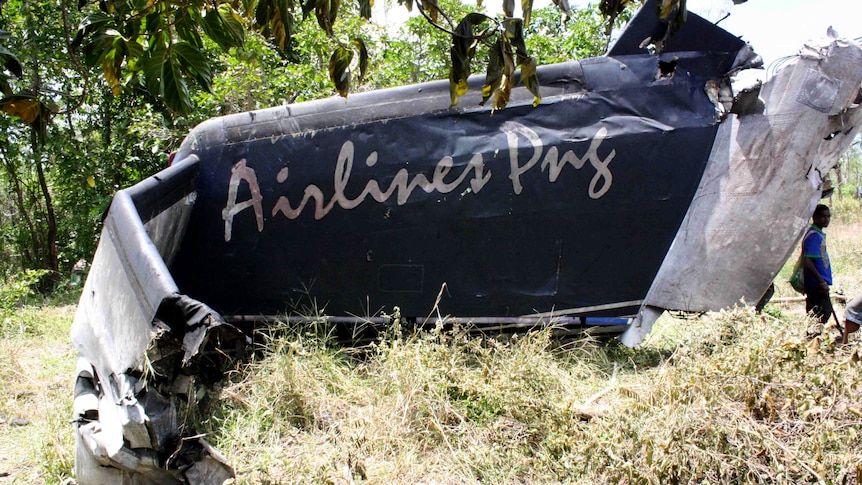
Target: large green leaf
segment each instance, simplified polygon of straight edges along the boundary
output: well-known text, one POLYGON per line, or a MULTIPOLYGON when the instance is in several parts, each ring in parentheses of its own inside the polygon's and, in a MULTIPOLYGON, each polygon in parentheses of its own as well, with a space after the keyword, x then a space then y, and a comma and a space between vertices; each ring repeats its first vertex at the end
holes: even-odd
POLYGON ((450 48, 450 90, 451 106, 457 105, 458 99, 468 91, 467 79, 471 73, 471 63, 475 53, 475 48, 478 40, 474 34, 473 27, 486 21, 488 17, 477 13, 470 13, 461 20, 455 30, 450 48))
POLYGON ((202 24, 203 20, 197 10, 189 8, 178 10, 175 15, 174 29, 179 39, 184 41, 199 49, 203 49, 204 45, 199 32, 198 26, 202 24))
POLYGON ((93 33, 103 31, 113 24, 113 18, 110 17, 101 13, 95 13, 86 16, 81 22, 75 36, 72 41, 71 45, 73 49, 77 49, 86 37, 93 34, 93 33))
POLYGON ((171 62, 179 66, 183 72, 189 73, 203 89, 212 94, 212 72, 209 63, 204 55, 202 51, 187 43, 180 42, 170 47, 171 62))
POLYGON ((132 59, 136 59, 142 57, 144 52, 143 46, 136 41, 132 40, 124 40, 127 60, 130 62, 132 59))
POLYGON ((367 73, 368 65, 368 53, 366 44, 363 39, 359 38, 353 38, 352 43, 357 47, 359 54, 359 66, 360 72, 358 81, 361 82, 365 77, 367 73))
POLYGON ((352 50, 341 46, 337 46, 330 59, 328 67, 330 78, 339 94, 343 97, 347 97, 350 90, 350 67, 354 54, 352 50))
POLYGON ((152 96, 161 97, 162 91, 161 82, 164 66, 167 61, 168 52, 165 45, 156 45, 149 53, 143 64, 144 79, 146 84, 147 89, 152 96))
POLYGON ((16 56, 11 51, 0 45, 0 59, 4 68, 5 69, 20 79, 23 77, 23 69, 22 65, 16 56))
POLYGON ((227 50, 234 47, 239 47, 243 45, 245 32, 242 20, 233 10, 229 4, 222 4, 216 9, 207 9, 202 26, 206 34, 223 49, 227 50))
POLYGON ((188 115, 193 109, 187 85, 182 75, 179 67, 169 59, 163 65, 162 73, 161 92, 162 98, 169 109, 182 115, 188 115))
POLYGON ((219 15, 222 17, 225 27, 229 33, 234 42, 236 47, 242 46, 244 42, 246 29, 245 22, 236 10, 228 3, 222 3, 218 9, 219 15))
POLYGON ((279 49, 283 51, 289 48, 294 31, 294 20, 291 8, 291 2, 288 0, 275 0, 273 13, 271 21, 271 30, 279 49))
POLYGON ((114 48, 115 40, 119 37, 119 33, 113 30, 107 30, 107 31, 95 34, 91 38, 82 48, 85 63, 90 67, 98 66, 102 64, 104 59, 114 48))

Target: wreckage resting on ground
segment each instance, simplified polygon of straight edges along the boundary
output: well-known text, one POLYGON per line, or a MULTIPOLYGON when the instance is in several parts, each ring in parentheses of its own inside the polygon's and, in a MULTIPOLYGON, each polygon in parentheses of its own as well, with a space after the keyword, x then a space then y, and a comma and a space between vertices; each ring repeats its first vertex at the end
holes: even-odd
MULTIPOLYGON (((742 84, 737 80, 761 62, 746 43, 695 15, 655 56, 640 47, 659 23, 649 2, 605 57, 539 68, 543 102, 534 108, 527 89, 515 89, 508 108, 492 113, 467 94, 456 108, 449 108, 448 82, 427 83, 228 116, 206 121, 187 137, 170 168, 114 196, 71 333, 81 355, 75 401, 78 483, 218 484, 233 474, 225 458, 189 430, 179 431, 178 402, 198 403, 221 379, 219 359, 244 353, 251 329, 279 318, 296 321, 327 319, 344 337, 385 329, 393 316, 421 326, 442 316, 482 329, 514 330, 548 324, 570 332, 589 328, 619 335, 626 344, 637 345, 664 310, 707 311, 758 300, 795 247, 820 195, 822 178, 859 131, 862 49, 853 41, 831 38, 807 45, 766 83, 742 84)), ((474 94, 482 80, 471 79, 474 94)))

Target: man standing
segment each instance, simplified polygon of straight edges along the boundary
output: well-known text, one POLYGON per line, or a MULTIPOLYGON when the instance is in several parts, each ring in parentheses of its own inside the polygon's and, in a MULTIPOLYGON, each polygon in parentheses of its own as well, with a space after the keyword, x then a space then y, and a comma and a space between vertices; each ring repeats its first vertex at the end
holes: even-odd
POLYGON ((826 244, 826 234, 822 231, 830 224, 831 212, 825 204, 817 204, 812 217, 812 224, 804 239, 802 248, 803 256, 806 303, 806 311, 823 324, 827 323, 832 315, 833 311, 829 293, 829 288, 832 283, 831 266, 826 244))

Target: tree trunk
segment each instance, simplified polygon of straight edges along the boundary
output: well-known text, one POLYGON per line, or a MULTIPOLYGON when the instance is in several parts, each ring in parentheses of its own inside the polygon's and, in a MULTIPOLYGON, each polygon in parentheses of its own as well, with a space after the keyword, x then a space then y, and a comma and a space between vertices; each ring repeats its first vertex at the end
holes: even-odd
POLYGON ((56 283, 60 281, 59 264, 59 260, 57 246, 57 224, 51 195, 47 183, 43 168, 42 159, 42 151, 38 141, 38 136, 34 129, 33 138, 35 157, 34 161, 36 165, 39 184, 45 204, 48 228, 47 229, 48 261, 49 268, 52 272, 50 277, 52 282, 56 283))
MULTIPOLYGON (((45 111, 45 105, 40 103, 40 110, 37 121, 31 124, 31 144, 33 148, 34 159, 41 193, 45 203, 47 226, 47 237, 45 242, 48 250, 47 259, 47 265, 51 272, 49 278, 52 283, 60 282, 59 263, 59 257, 57 247, 57 223, 51 195, 48 186, 44 171, 42 158, 43 154, 44 132, 49 121, 48 115, 45 111)), ((41 89, 41 78, 39 74, 39 61, 35 51, 31 55, 32 73, 31 88, 34 93, 39 93, 41 89)))
POLYGON ((11 161, 4 155, 4 165, 12 183, 14 191, 15 199, 14 197, 15 204, 25 224, 30 235, 30 244, 31 248, 23 248, 27 256, 27 259, 32 259, 41 253, 41 243, 39 235, 27 210, 27 205, 25 201, 24 190, 17 172, 11 161))

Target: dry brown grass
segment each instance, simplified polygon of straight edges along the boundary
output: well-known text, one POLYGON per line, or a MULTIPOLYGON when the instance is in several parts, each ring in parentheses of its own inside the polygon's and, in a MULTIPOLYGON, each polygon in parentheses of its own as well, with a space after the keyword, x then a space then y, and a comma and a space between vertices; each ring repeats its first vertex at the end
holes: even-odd
POLYGON ((648 343, 637 351, 587 340, 557 346, 546 329, 505 341, 431 332, 386 341, 361 359, 345 355, 326 343, 288 335, 274 341, 267 354, 226 390, 218 418, 210 422, 212 436, 236 463, 239 483, 725 483, 857 483, 862 474, 860 344, 837 348, 831 338, 805 340, 806 319, 783 320, 738 309, 687 321, 664 320, 648 343))

